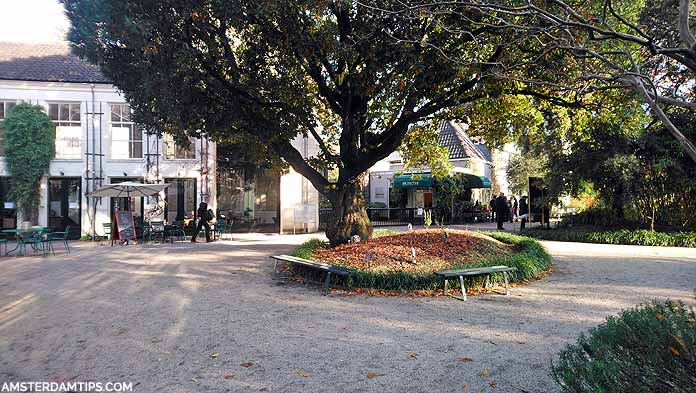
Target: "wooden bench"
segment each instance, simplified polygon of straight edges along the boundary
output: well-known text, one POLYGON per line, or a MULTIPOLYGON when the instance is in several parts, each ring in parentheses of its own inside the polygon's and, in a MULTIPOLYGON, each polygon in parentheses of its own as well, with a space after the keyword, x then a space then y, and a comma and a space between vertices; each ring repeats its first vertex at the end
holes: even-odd
POLYGON ((277 271, 277 266, 278 262, 282 262, 287 263, 300 265, 327 272, 324 284, 325 292, 327 296, 329 288, 331 275, 334 274, 340 276, 346 276, 355 271, 354 270, 319 262, 317 262, 305 259, 287 255, 281 255, 277 256, 270 256, 275 261, 274 266, 274 271, 277 271))
POLYGON ((484 275, 502 272, 504 276, 505 288, 505 295, 509 295, 508 284, 508 272, 514 271, 518 268, 499 265, 501 266, 496 266, 467 269, 459 269, 436 272, 435 274, 444 277, 444 295, 448 295, 448 279, 452 277, 458 277, 461 285, 462 293, 461 297, 450 295, 452 297, 456 299, 466 301, 466 294, 463 276, 469 276, 484 275))

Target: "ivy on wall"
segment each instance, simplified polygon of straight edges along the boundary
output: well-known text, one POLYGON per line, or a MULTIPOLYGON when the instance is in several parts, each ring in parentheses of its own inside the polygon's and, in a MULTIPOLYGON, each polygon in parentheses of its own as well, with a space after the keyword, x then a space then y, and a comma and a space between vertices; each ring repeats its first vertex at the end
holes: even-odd
POLYGON ((15 200, 21 210, 24 220, 31 218, 39 203, 40 197, 39 189, 41 179, 48 170, 50 163, 55 154, 55 141, 56 133, 55 126, 41 106, 28 104, 19 104, 9 111, 4 120, 5 137, 4 146, 6 165, 12 180, 12 188, 11 195, 15 200))

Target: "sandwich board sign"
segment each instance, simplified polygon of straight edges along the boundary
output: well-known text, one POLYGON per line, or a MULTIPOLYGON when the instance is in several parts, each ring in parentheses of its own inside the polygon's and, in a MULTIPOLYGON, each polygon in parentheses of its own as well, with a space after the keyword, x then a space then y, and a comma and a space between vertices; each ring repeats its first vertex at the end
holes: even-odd
MULTIPOLYGON (((117 232, 120 245, 129 240, 137 241, 136 234, 133 216, 131 211, 116 210, 115 212, 117 232)), ((112 239, 114 238, 112 235, 112 239)), ((113 239, 112 244, 113 246, 113 239)))

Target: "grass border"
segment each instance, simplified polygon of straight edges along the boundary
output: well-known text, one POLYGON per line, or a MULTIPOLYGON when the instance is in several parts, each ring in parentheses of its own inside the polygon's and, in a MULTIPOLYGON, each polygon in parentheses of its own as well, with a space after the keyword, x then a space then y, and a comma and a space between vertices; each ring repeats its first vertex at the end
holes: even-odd
MULTIPOLYGON (((503 265, 518 268, 516 272, 509 273, 510 282, 528 281, 538 278, 552 266, 552 259, 540 243, 532 238, 507 233, 491 232, 479 232, 495 239, 515 246, 516 252, 512 255, 487 259, 477 264, 469 264, 460 266, 470 268, 503 265)), ((444 279, 434 274, 414 274, 402 272, 377 273, 358 270, 345 277, 335 277, 333 285, 345 287, 350 290, 360 288, 386 290, 434 290, 442 288, 444 279)), ((329 247, 325 241, 318 239, 313 239, 299 245, 288 254, 305 259, 313 259, 314 251, 320 248, 329 247)), ((317 270, 296 265, 292 265, 293 273, 312 280, 319 281, 325 277, 323 272, 317 270)), ((476 288, 484 286, 486 281, 486 276, 465 277, 466 288, 476 288)), ((503 273, 495 273, 490 275, 490 284, 503 283, 503 273)))
POLYGON ((649 231, 650 230, 629 230, 625 229, 609 231, 590 231, 566 229, 527 229, 522 232, 522 235, 544 240, 604 244, 632 245, 651 246, 673 247, 696 248, 696 232, 674 232, 670 233, 649 231))

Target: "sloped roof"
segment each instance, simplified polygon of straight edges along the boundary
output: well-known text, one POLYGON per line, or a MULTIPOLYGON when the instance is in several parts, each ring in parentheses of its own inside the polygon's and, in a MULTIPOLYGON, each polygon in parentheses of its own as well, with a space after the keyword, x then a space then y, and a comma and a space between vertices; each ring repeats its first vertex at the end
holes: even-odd
POLYGON ((479 150, 486 158, 487 161, 493 161, 492 156, 488 147, 483 144, 478 143, 474 145, 479 149, 479 150))
POLYGON ((475 145, 466 132, 464 124, 451 121, 442 121, 440 124, 439 145, 449 148, 449 159, 467 159, 465 158, 479 159, 485 161, 490 161, 482 151, 475 145))
POLYGON ((63 82, 88 83, 112 83, 100 71, 98 66, 87 63, 71 53, 68 45, 59 43, 54 44, 18 43, 0 42, 0 79, 5 80, 63 82))

